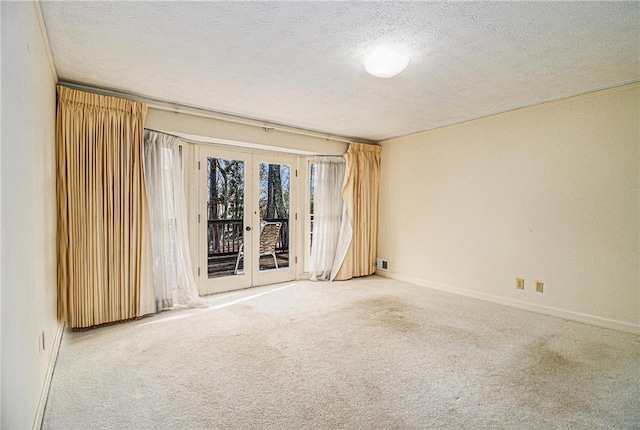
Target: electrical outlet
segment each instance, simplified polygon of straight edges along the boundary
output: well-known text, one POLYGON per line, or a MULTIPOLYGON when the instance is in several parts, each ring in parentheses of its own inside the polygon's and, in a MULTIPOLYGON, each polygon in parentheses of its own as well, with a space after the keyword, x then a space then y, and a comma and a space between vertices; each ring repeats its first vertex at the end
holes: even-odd
POLYGON ((515 285, 517 289, 524 290, 525 286, 525 280, 522 278, 516 277, 516 283, 515 285))
POLYGON ((541 281, 536 280, 535 284, 536 286, 535 290, 539 293, 543 293, 544 289, 544 283, 541 281))
POLYGON ((388 261, 381 258, 377 258, 376 261, 376 268, 382 270, 388 270, 388 261))

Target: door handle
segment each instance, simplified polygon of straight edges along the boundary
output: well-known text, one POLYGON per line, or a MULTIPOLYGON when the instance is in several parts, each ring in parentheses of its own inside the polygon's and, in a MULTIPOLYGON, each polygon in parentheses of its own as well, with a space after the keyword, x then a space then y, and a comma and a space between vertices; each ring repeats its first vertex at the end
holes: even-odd
POLYGON ((252 227, 251 229, 251 226, 246 226, 246 231, 251 231, 252 227))

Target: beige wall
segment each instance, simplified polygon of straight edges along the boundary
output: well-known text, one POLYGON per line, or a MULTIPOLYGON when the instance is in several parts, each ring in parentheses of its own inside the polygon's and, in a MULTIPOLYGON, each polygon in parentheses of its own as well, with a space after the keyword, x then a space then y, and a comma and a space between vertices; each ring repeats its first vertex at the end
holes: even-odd
POLYGON ((390 270, 386 275, 463 294, 640 333, 640 84, 616 88, 383 142, 378 255, 389 260, 390 270), (516 276, 526 279, 525 291, 516 290, 514 285, 516 276), (544 281, 544 294, 534 292, 534 280, 544 281))
POLYGON ((54 144, 55 130, 55 80, 49 64, 33 2, 1 2, 2 57, 1 96, 2 125, 0 154, 1 162, 1 280, 1 404, 2 410, 1 427, 5 429, 31 429, 36 417, 40 397, 52 357, 54 339, 60 332, 56 319, 55 198, 54 144), (45 336, 45 349, 41 352, 39 344, 42 331, 45 336))

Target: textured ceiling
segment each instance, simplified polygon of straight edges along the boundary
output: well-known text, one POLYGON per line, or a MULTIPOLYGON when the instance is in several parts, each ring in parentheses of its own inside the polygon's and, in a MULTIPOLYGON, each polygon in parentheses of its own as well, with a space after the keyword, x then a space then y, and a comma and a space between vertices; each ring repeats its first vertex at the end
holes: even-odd
POLYGON ((404 135, 640 78, 640 2, 461 2, 42 2, 41 8, 60 80, 120 91, 333 134, 377 140, 404 135), (380 46, 394 47, 411 56, 406 71, 390 80, 367 75, 363 63, 368 53, 380 46))

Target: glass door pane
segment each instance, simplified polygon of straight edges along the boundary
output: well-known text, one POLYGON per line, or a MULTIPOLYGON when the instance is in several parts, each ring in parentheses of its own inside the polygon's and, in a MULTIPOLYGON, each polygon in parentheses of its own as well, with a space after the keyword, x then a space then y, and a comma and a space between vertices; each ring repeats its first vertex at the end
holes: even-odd
POLYGON ((259 203, 260 225, 258 266, 260 271, 289 268, 290 264, 290 179, 291 169, 289 165, 260 162, 259 167, 259 203))
POLYGON ((222 158, 206 157, 207 180, 207 275, 209 279, 219 277, 240 275, 244 274, 244 223, 245 165, 244 161, 222 158))
POLYGON ((198 217, 198 280, 200 294, 209 294, 246 288, 252 285, 254 273, 253 266, 253 235, 254 211, 257 220, 257 209, 252 209, 253 195, 249 180, 253 174, 251 154, 203 146, 198 149, 199 188, 198 217))
POLYGON ((198 277, 200 294, 209 294, 287 281, 295 279, 296 261, 296 206, 296 157, 265 153, 253 154, 247 151, 201 146, 198 150, 199 187, 198 196, 198 277))

